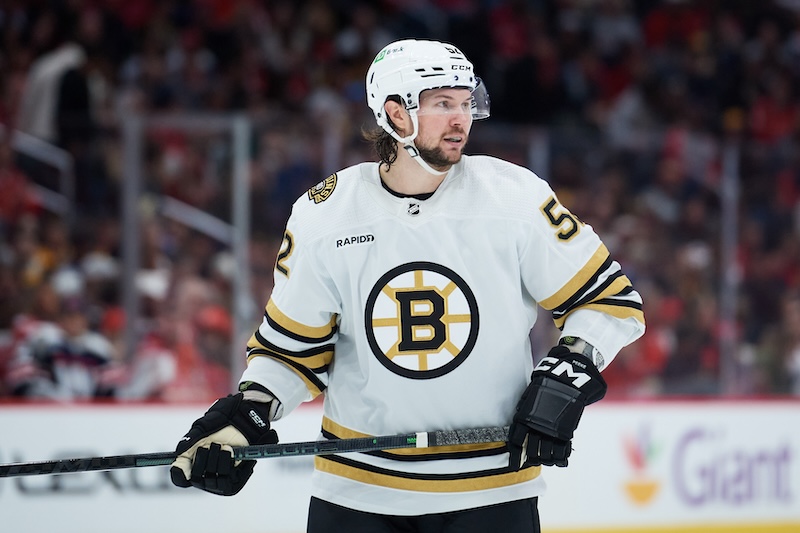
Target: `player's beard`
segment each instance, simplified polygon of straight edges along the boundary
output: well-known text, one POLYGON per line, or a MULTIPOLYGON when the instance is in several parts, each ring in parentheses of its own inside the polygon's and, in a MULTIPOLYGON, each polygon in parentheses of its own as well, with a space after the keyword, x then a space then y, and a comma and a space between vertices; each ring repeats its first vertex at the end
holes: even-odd
POLYGON ((446 154, 438 145, 431 147, 425 146, 421 143, 417 143, 416 147, 422 159, 432 167, 436 169, 442 169, 447 168, 459 162, 463 153, 463 148, 468 140, 466 132, 457 132, 447 136, 452 136, 456 135, 464 138, 464 142, 461 149, 456 154, 450 155, 446 154))

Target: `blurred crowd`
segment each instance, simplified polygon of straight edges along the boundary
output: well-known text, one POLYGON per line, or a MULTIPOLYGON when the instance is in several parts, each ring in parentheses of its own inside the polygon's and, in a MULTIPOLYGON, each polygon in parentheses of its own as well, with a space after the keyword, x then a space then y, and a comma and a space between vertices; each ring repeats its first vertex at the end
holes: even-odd
MULTIPOLYGON (((564 204, 598 231, 644 297, 648 331, 605 371, 611 397, 636 398, 672 395, 800 395, 800 3, 796 0, 407 0, 356 1, 328 0, 6 0, 0 12, 0 397, 66 400, 95 399, 177 401, 213 399, 231 388, 232 284, 239 269, 227 244, 161 215, 158 199, 168 196, 227 221, 231 216, 230 142, 215 133, 162 127, 148 132, 144 149, 140 267, 135 279, 142 302, 139 317, 126 317, 121 300, 121 193, 124 169, 121 129, 132 114, 245 113, 255 124, 249 148, 251 205, 250 267, 255 328, 271 289, 272 268, 291 203, 306 189, 343 166, 377 158, 359 134, 373 123, 365 103, 363 76, 376 52, 394 38, 437 38, 458 45, 474 63, 492 97, 492 120, 475 125, 468 153, 491 153, 527 166, 552 184, 564 204), (74 161, 75 186, 68 209, 57 209, 42 191, 59 189, 54 170, 13 144, 19 131, 60 148, 74 161), (733 208, 734 253, 722 246, 729 153, 734 153, 739 200, 733 208), (134 350, 127 349, 125 330, 135 321, 134 350)), ((545 350, 557 332, 543 315, 536 347, 545 350)))

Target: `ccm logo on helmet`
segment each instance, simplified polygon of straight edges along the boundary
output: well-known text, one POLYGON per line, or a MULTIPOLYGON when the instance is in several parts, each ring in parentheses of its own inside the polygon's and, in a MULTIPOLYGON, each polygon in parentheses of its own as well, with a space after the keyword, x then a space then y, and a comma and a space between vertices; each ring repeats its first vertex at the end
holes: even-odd
POLYGON ((468 65, 457 65, 453 64, 455 65, 451 65, 451 69, 453 70, 470 71, 472 70, 472 67, 468 65))
POLYGON ((591 377, 585 373, 577 371, 569 361, 561 360, 557 358, 549 357, 544 357, 534 370, 546 371, 554 375, 560 376, 564 374, 573 380, 573 385, 578 388, 591 381, 591 377))

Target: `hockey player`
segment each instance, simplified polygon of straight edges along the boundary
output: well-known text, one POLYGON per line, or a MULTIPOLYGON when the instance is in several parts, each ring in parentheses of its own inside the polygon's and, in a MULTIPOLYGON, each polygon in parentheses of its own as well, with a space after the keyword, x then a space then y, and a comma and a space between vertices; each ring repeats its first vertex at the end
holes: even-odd
POLYGON ((232 462, 229 446, 278 442, 269 422, 287 415, 301 403, 324 394, 322 437, 345 438, 446 429, 511 425, 509 442, 316 457, 308 533, 349 531, 539 532, 537 497, 544 492, 541 465, 567 466, 573 434, 585 406, 604 397, 606 385, 599 371, 645 330, 641 299, 593 230, 563 206, 547 183, 526 169, 493 157, 463 155, 473 121, 489 117, 489 98, 470 61, 452 44, 406 39, 387 45, 373 60, 366 77, 367 102, 380 128, 372 137, 381 162, 358 164, 331 175, 295 202, 275 266, 275 285, 261 324, 247 345, 248 365, 237 394, 218 400, 177 445, 180 456, 170 469, 174 484, 226 495, 237 494, 252 473, 254 461, 232 462), (529 337, 538 306, 550 311, 562 338, 534 370, 529 337))

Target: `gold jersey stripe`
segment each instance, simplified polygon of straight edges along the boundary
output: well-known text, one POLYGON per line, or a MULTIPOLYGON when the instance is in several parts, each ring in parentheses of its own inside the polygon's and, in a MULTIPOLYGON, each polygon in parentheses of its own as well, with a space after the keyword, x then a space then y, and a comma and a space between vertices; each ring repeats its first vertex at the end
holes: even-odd
POLYGON ((611 255, 605 245, 601 244, 583 268, 559 290, 551 296, 539 302, 540 306, 548 311, 560 306, 570 298, 578 291, 596 274, 598 270, 608 258, 611 255))
POLYGON ((286 330, 297 335, 311 340, 316 339, 326 339, 330 336, 336 324, 336 316, 334 315, 329 323, 323 326, 309 326, 296 321, 287 317, 277 306, 271 297, 266 306, 265 311, 269 318, 286 330))
MULTIPOLYGON (((421 456, 435 454, 457 453, 489 450, 504 448, 506 443, 500 442, 495 443, 483 443, 443 446, 439 446, 431 448, 415 448, 384 450, 384 454, 403 456, 421 456)), ((333 435, 337 438, 361 438, 374 436, 352 430, 340 425, 327 417, 323 417, 322 424, 323 430, 333 435)))
POLYGON ((582 303, 577 302, 572 308, 568 308, 567 312, 562 315, 555 312, 553 314, 558 317, 562 317, 567 315, 574 310, 579 309, 591 303, 594 303, 604 299, 611 298, 623 292, 627 288, 631 288, 632 284, 627 276, 620 274, 612 281, 600 292, 595 295, 589 300, 582 303))
POLYGON ((322 351, 311 356, 299 356, 293 357, 291 352, 282 353, 268 347, 257 340, 257 334, 254 334, 248 342, 248 351, 247 362, 251 361, 257 357, 267 357, 281 363, 298 375, 303 381, 314 399, 320 395, 325 388, 325 384, 316 377, 315 371, 326 371, 335 354, 333 350, 322 351), (314 363, 320 366, 312 367, 306 363, 314 363))
POLYGON ((601 300, 610 298, 620 293, 625 289, 632 286, 630 281, 627 276, 621 275, 616 279, 607 287, 590 301, 579 305, 571 309, 564 314, 553 319, 555 324, 560 330, 563 326, 568 315, 579 309, 586 309, 595 304, 601 300))
POLYGON ((377 471, 361 468, 340 462, 343 458, 322 456, 316 456, 315 461, 315 468, 319 471, 354 480, 362 483, 395 489, 422 492, 465 492, 491 489, 508 486, 529 481, 539 476, 542 466, 530 467, 515 472, 495 473, 490 472, 478 477, 471 477, 469 473, 454 479, 452 474, 441 475, 441 479, 435 479, 437 475, 429 475, 427 480, 419 477, 408 477, 399 471, 396 475, 387 470, 377 471))
POLYGON ((324 389, 324 385, 318 380, 314 380, 310 379, 307 373, 312 372, 306 368, 298 366, 291 361, 279 355, 262 355, 264 354, 256 356, 270 357, 284 364, 302 379, 307 389, 314 399, 315 398, 320 395, 324 389))

